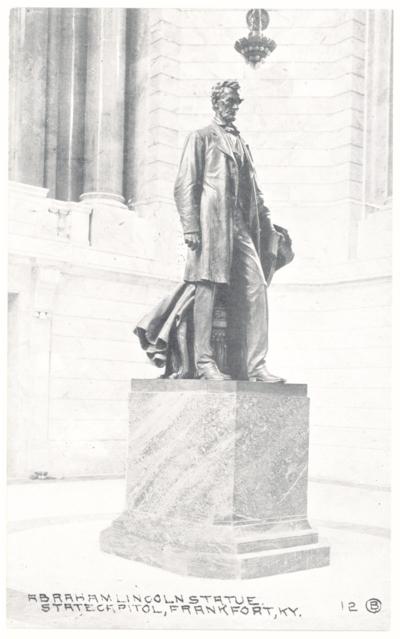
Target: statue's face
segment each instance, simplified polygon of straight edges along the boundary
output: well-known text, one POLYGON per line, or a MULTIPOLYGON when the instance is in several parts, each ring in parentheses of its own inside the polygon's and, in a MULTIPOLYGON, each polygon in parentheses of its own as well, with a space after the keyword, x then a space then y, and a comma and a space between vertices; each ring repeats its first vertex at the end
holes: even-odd
POLYGON ((230 123, 234 121, 241 102, 242 100, 239 96, 238 92, 226 87, 223 94, 214 106, 214 110, 217 115, 223 122, 230 123))

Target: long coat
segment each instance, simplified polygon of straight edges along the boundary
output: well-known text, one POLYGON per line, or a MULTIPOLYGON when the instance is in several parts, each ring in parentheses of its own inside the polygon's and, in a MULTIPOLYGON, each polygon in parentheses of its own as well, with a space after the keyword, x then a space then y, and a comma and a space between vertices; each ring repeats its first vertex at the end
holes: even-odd
POLYGON ((201 249, 194 251, 189 249, 184 277, 185 281, 192 282, 207 280, 218 283, 229 283, 231 270, 233 242, 233 212, 240 205, 257 252, 260 252, 260 230, 272 236, 273 232, 268 208, 264 204, 262 195, 257 184, 253 162, 248 145, 242 140, 245 153, 245 164, 240 172, 229 142, 227 134, 215 122, 210 125, 191 133, 186 140, 174 189, 175 202, 181 219, 184 233, 197 232, 201 233, 201 249))

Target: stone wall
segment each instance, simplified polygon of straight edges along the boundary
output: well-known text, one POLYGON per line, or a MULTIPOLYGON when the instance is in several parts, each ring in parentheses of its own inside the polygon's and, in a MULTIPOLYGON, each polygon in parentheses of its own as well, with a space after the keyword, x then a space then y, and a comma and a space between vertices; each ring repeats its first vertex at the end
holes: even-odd
POLYGON ((391 187, 390 140, 390 12, 343 10, 271 10, 268 35, 277 42, 277 48, 258 71, 248 67, 233 48, 234 40, 246 34, 244 10, 169 10, 127 10, 128 50, 126 109, 123 190, 130 206, 100 198, 78 202, 55 199, 53 189, 39 176, 29 184, 12 183, 10 209, 10 314, 15 330, 10 333, 10 368, 19 381, 12 389, 11 439, 10 474, 25 477, 30 471, 44 469, 56 475, 103 475, 123 472, 129 378, 159 374, 148 365, 130 333, 137 319, 181 277, 184 254, 172 190, 184 138, 191 129, 207 124, 211 116, 209 93, 213 82, 226 77, 239 78, 244 99, 237 123, 252 149, 261 186, 275 221, 291 230, 297 259, 276 276, 270 291, 271 327, 270 368, 296 382, 308 383, 311 399, 311 435, 310 472, 315 478, 378 485, 388 484, 387 452, 389 420, 391 187), (372 42, 386 43, 372 49, 372 42), (377 171, 377 157, 383 158, 377 171))
POLYGON ((140 226, 130 216, 122 230, 106 228, 100 223, 92 239, 90 230, 96 219, 119 215, 121 210, 99 203, 89 209, 85 205, 46 198, 46 189, 13 183, 10 188, 9 227, 10 232, 9 297, 9 376, 10 380, 9 439, 9 472, 12 477, 25 477, 35 471, 44 470, 57 477, 69 476, 122 474, 124 469, 126 432, 128 415, 127 406, 130 378, 156 377, 161 372, 148 364, 132 333, 135 324, 175 283, 154 257, 151 226, 145 222, 140 226))

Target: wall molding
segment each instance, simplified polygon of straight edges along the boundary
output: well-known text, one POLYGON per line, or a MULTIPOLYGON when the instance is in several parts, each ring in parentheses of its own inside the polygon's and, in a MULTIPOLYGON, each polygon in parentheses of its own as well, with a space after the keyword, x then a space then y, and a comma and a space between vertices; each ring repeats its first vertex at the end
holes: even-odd
POLYGON ((391 492, 391 487, 388 485, 379 485, 362 483, 362 482, 340 480, 332 478, 328 478, 316 476, 309 476, 309 482, 314 483, 329 484, 352 488, 360 488, 369 491, 375 490, 385 492, 391 492))

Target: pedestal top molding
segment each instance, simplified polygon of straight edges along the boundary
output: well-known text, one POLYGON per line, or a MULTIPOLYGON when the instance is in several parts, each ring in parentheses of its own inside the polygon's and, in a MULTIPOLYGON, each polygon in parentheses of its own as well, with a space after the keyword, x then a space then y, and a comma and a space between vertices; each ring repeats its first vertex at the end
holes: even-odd
POLYGON ((275 395, 307 396, 307 384, 275 383, 277 384, 259 382, 239 381, 230 380, 217 382, 199 379, 184 379, 174 380, 171 384, 171 380, 159 378, 160 379, 131 379, 131 392, 181 392, 185 391, 189 392, 236 393, 259 394, 259 393, 275 395))

